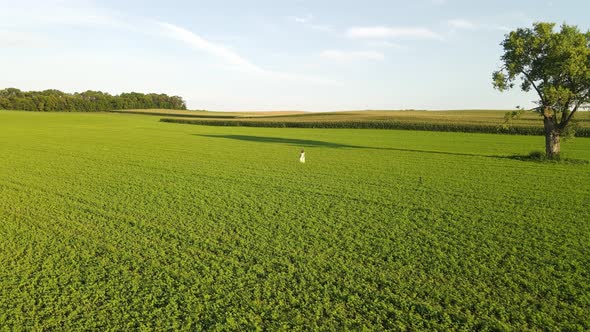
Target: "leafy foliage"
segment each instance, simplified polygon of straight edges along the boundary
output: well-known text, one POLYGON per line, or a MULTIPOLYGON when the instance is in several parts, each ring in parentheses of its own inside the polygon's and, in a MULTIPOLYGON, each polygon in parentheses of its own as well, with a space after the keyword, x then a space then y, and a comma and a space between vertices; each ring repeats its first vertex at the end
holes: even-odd
POLYGON ((24 91, 14 88, 0 89, 0 109, 34 111, 77 111, 86 112, 109 111, 115 109, 155 108, 185 110, 186 106, 181 97, 175 96, 169 96, 165 94, 146 94, 133 92, 114 95, 98 91, 88 91, 70 94, 55 90, 33 91, 24 91))
MULTIPOLYGON (((189 126, 158 122, 154 116, 109 114, 0 112, 0 317, 0 325, 9 330, 504 330, 590 330, 590 233, 588 165, 522 162, 507 157, 531 151, 539 137, 456 133, 342 129, 338 130, 189 126), (552 182, 537 179, 554 177, 557 172, 566 173, 558 196, 552 182), (308 163, 296 161, 304 145, 308 163)), ((571 157, 590 160, 590 139, 578 138, 563 147, 571 157)))
POLYGON ((503 91, 513 88, 516 81, 520 79, 520 88, 524 91, 534 90, 539 97, 538 106, 534 110, 543 116, 547 137, 557 137, 552 143, 548 138, 547 153, 553 153, 550 144, 559 144, 559 137, 562 132, 570 131, 569 137, 574 128, 568 128, 573 117, 576 112, 590 103, 590 31, 583 33, 575 26, 563 24, 558 32, 554 31, 555 23, 534 23, 533 28, 520 28, 509 33, 501 44, 504 52, 501 58, 503 64, 501 69, 493 73, 493 86, 499 90, 503 91))
POLYGON ((504 117, 504 121, 502 125, 501 126, 502 129, 506 130, 510 128, 515 120, 519 119, 524 112, 526 110, 520 109, 522 108, 517 107, 517 110, 505 113, 504 117))

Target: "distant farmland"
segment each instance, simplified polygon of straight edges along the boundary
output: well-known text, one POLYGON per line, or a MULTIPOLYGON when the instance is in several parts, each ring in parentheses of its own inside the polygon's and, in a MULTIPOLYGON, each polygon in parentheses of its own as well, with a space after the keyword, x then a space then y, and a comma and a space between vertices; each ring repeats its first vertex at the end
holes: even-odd
MULTIPOLYGON (((508 123, 504 119, 505 111, 483 111, 358 111, 323 113, 307 113, 276 115, 269 115, 262 112, 245 114, 233 113, 207 112, 195 114, 191 116, 190 112, 183 112, 182 118, 174 116, 176 112, 168 112, 169 116, 162 119, 163 122, 171 122, 207 125, 270 127, 332 128, 363 128, 386 129, 404 129, 465 132, 506 133, 536 135, 542 134, 543 125, 541 117, 535 113, 529 112, 524 113, 521 117, 508 123)), ((590 112, 581 112, 576 115, 578 126, 578 136, 590 136, 590 112)))

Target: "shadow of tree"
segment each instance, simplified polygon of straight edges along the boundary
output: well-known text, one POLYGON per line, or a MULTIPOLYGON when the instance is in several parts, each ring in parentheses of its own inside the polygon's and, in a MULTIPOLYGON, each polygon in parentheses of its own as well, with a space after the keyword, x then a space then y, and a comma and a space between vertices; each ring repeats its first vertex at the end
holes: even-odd
POLYGON ((245 141, 256 142, 270 143, 283 144, 302 147, 317 147, 340 148, 351 148, 372 149, 374 148, 368 147, 360 146, 336 143, 321 141, 314 140, 296 139, 287 138, 271 137, 255 136, 241 135, 200 135, 196 134, 196 136, 208 137, 213 138, 221 138, 245 141))
POLYGON ((364 149, 411 152, 437 154, 465 156, 490 157, 499 157, 480 154, 476 154, 455 152, 437 151, 386 147, 374 147, 354 145, 344 144, 329 142, 313 140, 287 138, 260 136, 238 135, 216 135, 194 134, 192 135, 213 138, 220 138, 237 140, 255 142, 282 144, 301 147, 316 147, 339 148, 364 149))
POLYGON ((555 159, 550 159, 546 157, 544 153, 540 152, 532 152, 527 155, 517 155, 503 156, 502 158, 528 162, 544 163, 557 164, 576 164, 581 165, 590 164, 590 161, 581 159, 563 158, 559 157, 555 159))
MULTIPOLYGON (((499 159, 507 159, 523 161, 538 161, 527 155, 492 155, 469 153, 426 150, 385 147, 373 147, 354 145, 336 143, 314 140, 287 138, 260 136, 238 135, 216 135, 194 134, 192 135, 197 136, 215 138, 230 139, 243 141, 269 143, 282 144, 300 147, 316 147, 339 148, 362 149, 377 150, 396 151, 422 153, 448 155, 462 156, 479 157, 499 159)), ((575 161, 575 163, 587 163, 587 161, 575 161)), ((571 163, 573 160, 567 160, 571 163)))

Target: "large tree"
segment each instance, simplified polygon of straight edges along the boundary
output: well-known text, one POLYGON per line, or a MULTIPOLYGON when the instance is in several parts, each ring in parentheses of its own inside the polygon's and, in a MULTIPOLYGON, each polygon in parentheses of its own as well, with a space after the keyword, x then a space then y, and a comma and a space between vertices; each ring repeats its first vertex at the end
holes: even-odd
POLYGON ((554 158, 560 154, 560 138, 567 131, 571 129, 571 121, 577 111, 589 104, 590 100, 590 32, 583 33, 576 26, 562 25, 558 32, 554 31, 555 23, 535 23, 532 28, 520 28, 507 34, 501 45, 504 52, 501 58, 502 67, 493 73, 493 81, 494 87, 501 91, 509 90, 519 80, 521 89, 526 92, 534 90, 538 96, 537 106, 533 110, 542 115, 544 123, 546 153, 549 158, 554 158))

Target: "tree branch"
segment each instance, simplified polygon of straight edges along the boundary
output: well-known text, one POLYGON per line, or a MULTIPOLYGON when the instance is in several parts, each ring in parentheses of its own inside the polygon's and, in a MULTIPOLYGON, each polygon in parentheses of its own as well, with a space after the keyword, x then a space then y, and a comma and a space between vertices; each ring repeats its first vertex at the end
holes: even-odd
POLYGON ((557 127, 558 123, 558 117, 557 112, 555 107, 551 107, 551 110, 553 114, 552 119, 552 121, 557 127))
POLYGON ((522 73, 523 75, 526 79, 533 87, 539 96, 541 100, 542 105, 545 105, 545 99, 539 89, 536 85, 532 79, 531 80, 529 76, 523 69, 522 73))
POLYGON ((583 102, 584 98, 579 101, 571 112, 566 119, 564 123, 564 121, 562 121, 562 126, 565 127, 569 122, 580 106, 583 102))

